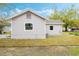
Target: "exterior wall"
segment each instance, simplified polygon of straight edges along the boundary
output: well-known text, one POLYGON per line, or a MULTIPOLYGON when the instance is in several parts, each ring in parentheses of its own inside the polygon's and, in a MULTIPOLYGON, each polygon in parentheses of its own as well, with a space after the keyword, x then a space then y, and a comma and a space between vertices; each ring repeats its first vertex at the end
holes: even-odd
POLYGON ((47 28, 46 31, 48 35, 60 35, 62 31, 62 25, 47 25, 46 28, 47 28), (53 30, 50 30, 50 26, 53 26, 53 30))
POLYGON ((31 14, 31 19, 26 19, 26 14, 22 15, 21 15, 13 19, 12 20, 12 25, 11 23, 12 31, 11 35, 12 33, 11 38, 20 39, 45 39, 46 37, 46 24, 45 26, 46 22, 44 20, 39 17, 34 15, 35 14, 31 14), (25 30, 25 23, 32 23, 33 25, 33 29, 31 30, 25 30))

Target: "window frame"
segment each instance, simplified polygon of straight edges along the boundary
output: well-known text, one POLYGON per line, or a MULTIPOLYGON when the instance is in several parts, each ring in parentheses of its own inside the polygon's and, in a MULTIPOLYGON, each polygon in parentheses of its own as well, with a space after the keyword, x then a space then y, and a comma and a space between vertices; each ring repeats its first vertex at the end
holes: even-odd
POLYGON ((51 24, 50 29, 51 30, 53 30, 53 26, 51 24))
POLYGON ((33 30, 33 24, 32 23, 28 23, 24 23, 24 28, 25 32, 27 30, 33 30), (27 25, 30 24, 29 27, 28 25, 26 29, 26 25, 27 24, 27 25))

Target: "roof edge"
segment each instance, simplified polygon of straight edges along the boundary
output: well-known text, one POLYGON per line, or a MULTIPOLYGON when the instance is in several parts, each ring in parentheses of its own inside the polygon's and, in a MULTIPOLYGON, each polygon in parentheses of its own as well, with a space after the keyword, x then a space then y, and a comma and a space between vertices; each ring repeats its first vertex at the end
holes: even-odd
POLYGON ((42 16, 35 11, 36 10, 28 9, 24 9, 23 11, 14 15, 7 18, 7 20, 9 20, 18 16, 29 11, 40 17, 44 19, 49 19, 47 18, 43 16, 42 16))

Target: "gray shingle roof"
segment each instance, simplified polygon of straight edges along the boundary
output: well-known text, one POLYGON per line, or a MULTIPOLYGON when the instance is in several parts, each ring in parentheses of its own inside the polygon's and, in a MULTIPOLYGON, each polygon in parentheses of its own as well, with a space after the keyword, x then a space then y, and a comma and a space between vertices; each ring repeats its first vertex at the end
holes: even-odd
POLYGON ((30 9, 28 10, 25 9, 25 10, 19 13, 17 13, 17 14, 12 16, 6 19, 10 19, 16 17, 29 11, 34 14, 42 18, 43 19, 45 19, 47 25, 48 24, 64 24, 62 21, 58 20, 50 20, 47 18, 37 14, 35 11, 30 9))
POLYGON ((46 20, 46 24, 48 25, 49 24, 64 24, 62 21, 58 20, 46 20))
POLYGON ((12 16, 7 18, 7 19, 11 19, 23 14, 29 11, 30 12, 44 19, 46 19, 46 17, 39 15, 38 14, 36 11, 29 9, 25 10, 27 9, 23 10, 23 11, 12 16))

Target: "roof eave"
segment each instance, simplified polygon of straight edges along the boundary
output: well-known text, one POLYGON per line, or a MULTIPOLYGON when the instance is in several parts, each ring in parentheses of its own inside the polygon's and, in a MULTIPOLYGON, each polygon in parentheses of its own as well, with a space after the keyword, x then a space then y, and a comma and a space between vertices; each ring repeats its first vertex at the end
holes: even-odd
POLYGON ((30 9, 29 10, 25 10, 22 12, 12 16, 7 18, 7 20, 13 19, 14 18, 25 13, 29 11, 34 14, 40 17, 45 20, 46 19, 48 19, 46 17, 39 15, 34 11, 30 9))

